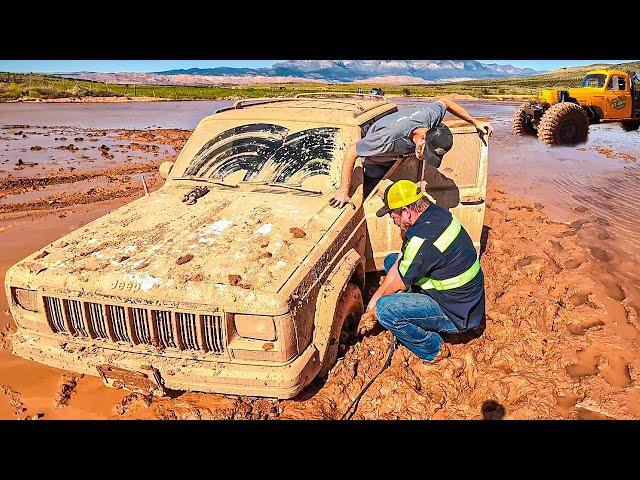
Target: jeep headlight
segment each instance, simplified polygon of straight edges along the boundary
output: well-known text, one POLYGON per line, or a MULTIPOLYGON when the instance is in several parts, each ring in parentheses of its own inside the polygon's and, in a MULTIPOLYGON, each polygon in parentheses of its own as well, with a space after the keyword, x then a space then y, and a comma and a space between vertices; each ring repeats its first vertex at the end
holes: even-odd
POLYGON ((273 317, 267 316, 256 315, 234 314, 234 320, 235 328, 238 335, 244 338, 254 339, 259 340, 272 341, 276 340, 276 332, 275 323, 273 317))
POLYGON ((32 290, 14 287, 11 287, 12 296, 15 303, 22 308, 33 312, 37 312, 39 311, 37 303, 37 294, 36 290, 32 290))

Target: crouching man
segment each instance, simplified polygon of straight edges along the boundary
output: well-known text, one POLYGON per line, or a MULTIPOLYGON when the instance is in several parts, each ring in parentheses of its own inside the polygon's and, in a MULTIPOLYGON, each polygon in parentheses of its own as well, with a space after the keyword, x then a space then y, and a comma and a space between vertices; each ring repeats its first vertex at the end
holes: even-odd
POLYGON ((416 183, 406 180, 400 180, 388 186, 384 193, 384 205, 376 214, 380 217, 389 213, 395 224, 405 231, 406 239, 400 254, 389 254, 383 263, 388 275, 372 297, 367 307, 367 312, 374 312, 379 323, 392 332, 397 339, 426 363, 434 363, 449 356, 449 351, 440 334, 451 334, 474 330, 480 326, 485 310, 484 279, 477 255, 470 236, 450 212, 428 201, 423 191, 416 183))

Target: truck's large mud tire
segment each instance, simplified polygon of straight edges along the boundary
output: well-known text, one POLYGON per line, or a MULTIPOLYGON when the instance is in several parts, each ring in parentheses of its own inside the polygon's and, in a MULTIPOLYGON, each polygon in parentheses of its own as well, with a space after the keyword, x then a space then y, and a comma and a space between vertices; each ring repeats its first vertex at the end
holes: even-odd
POLYGON ((331 369, 335 366, 341 342, 345 343, 364 311, 362 292, 357 285, 349 282, 338 300, 331 332, 329 339, 329 344, 319 372, 317 377, 326 377, 331 369))
POLYGON ((528 119, 525 110, 527 108, 532 104, 528 103, 525 103, 518 108, 515 112, 512 121, 512 132, 516 135, 523 136, 536 134, 535 130, 528 119))
POLYGON ((586 113, 580 105, 568 102, 564 102, 553 105, 546 111, 541 120, 538 127, 538 138, 545 143, 549 145, 575 145, 587 141, 589 129, 589 121, 586 113))
POLYGON ((629 132, 638 130, 640 127, 640 120, 632 120, 630 121, 625 121, 621 122, 621 126, 623 130, 629 132))

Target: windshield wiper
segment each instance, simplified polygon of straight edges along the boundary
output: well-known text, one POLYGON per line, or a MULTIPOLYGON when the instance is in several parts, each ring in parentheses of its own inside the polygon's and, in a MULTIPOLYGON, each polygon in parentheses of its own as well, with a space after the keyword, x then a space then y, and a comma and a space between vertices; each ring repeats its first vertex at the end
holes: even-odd
POLYGON ((323 192, 306 189, 300 187, 278 182, 270 182, 266 185, 285 188, 313 194, 322 195, 323 192))
POLYGON ((285 188, 294 190, 314 194, 321 195, 324 193, 320 191, 311 190, 296 186, 280 182, 255 181, 242 181, 238 183, 245 185, 268 186, 272 186, 285 188))
POLYGON ((243 180, 238 183, 245 185, 267 185, 268 183, 269 182, 263 181, 255 181, 247 180, 243 180))
POLYGON ((198 182, 202 182, 212 184, 218 185, 230 188, 238 188, 238 185, 234 184, 229 184, 224 182, 211 179, 207 178, 195 177, 190 177, 186 176, 188 177, 178 177, 173 180, 189 180, 198 182))

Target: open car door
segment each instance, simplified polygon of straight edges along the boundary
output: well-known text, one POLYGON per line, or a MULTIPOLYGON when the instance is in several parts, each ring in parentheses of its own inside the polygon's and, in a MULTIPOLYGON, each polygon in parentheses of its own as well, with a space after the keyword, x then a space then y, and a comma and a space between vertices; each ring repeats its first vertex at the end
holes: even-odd
MULTIPOLYGON (((463 120, 454 119, 443 122, 452 130, 454 138, 453 147, 444 157, 439 169, 426 165, 423 179, 428 182, 427 193, 436 204, 451 211, 470 235, 476 249, 479 253, 485 210, 488 161, 488 136, 481 139, 474 127, 463 120)), ((367 224, 366 271, 382 270, 385 256, 390 253, 399 251, 402 246, 400 231, 389 215, 378 219, 375 212, 384 204, 378 193, 377 185, 364 202, 365 219, 367 224)), ((393 181, 406 179, 416 182, 421 181, 422 162, 413 155, 403 159, 399 159, 384 177, 393 181)))

